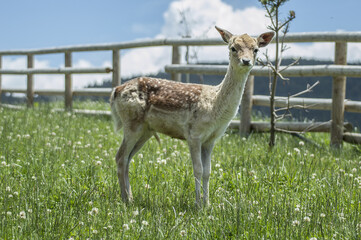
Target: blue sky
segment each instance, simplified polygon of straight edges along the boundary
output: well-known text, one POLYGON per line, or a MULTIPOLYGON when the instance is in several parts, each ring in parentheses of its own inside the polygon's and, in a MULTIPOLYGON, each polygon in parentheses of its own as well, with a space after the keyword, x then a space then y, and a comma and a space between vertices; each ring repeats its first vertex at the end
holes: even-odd
MULTIPOLYGON (((171 1, 167 0, 138 0, 128 1, 104 0, 100 1, 88 0, 64 0, 60 1, 38 0, 31 1, 25 0, 5 0, 0 2, 0 28, 2 32, 0 40, 0 49, 38 48, 42 47, 75 44, 114 42, 153 37, 159 33, 164 23, 163 14, 167 9, 171 1)), ((291 27, 292 32, 315 31, 334 31, 338 30, 351 31, 360 31, 361 13, 360 15, 361 1, 357 0, 289 0, 282 9, 284 13, 291 9, 295 10, 297 17, 291 27)), ((225 0, 229 5, 240 9, 251 6, 260 7, 258 0, 225 0)))
MULTIPOLYGON (((260 3, 256 0, 161 0, 135 0, 131 1, 115 0, 104 0, 100 1, 88 0, 64 0, 60 1, 38 0, 31 1, 25 0, 5 0, 0 2, 0 27, 1 31, 0 44, 0 50, 41 48, 58 46, 129 41, 137 39, 161 37, 176 37, 183 30, 177 26, 179 19, 177 8, 189 9, 189 19, 193 22, 194 26, 192 35, 199 36, 207 30, 207 37, 217 37, 212 25, 217 24, 237 33, 247 32, 253 34, 266 29, 266 24, 260 3), (225 12, 224 16, 215 16, 217 8, 225 12)), ((361 0, 289 0, 282 9, 283 14, 293 9, 296 13, 296 17, 291 26, 291 32, 340 31, 361 31, 361 13, 361 0)), ((110 54, 105 52, 100 54, 79 54, 74 56, 74 63, 79 66, 105 66, 110 63, 110 54)), ((53 67, 63 63, 61 57, 44 55, 37 57, 36 65, 40 67, 53 67)), ((121 56, 130 63, 124 63, 125 73, 132 73, 132 66, 137 63, 137 52, 121 56)), ((6 57, 4 67, 15 68, 26 62, 14 58, 6 57)), ((151 72, 156 70, 155 64, 164 64, 159 60, 145 57, 145 61, 153 61, 152 66, 143 66, 151 72)), ((313 45, 314 48, 309 48, 307 57, 312 57, 312 53, 318 54, 316 50, 320 45, 313 45)), ((4 85, 10 83, 11 76, 4 76, 4 85)), ((302 51, 301 47, 295 46, 293 52, 294 56, 298 54, 298 50, 302 51)), ((160 49, 150 53, 138 52, 138 53, 153 56, 160 49)), ((327 54, 320 53, 321 58, 329 58, 327 54)), ((16 85, 23 80, 11 80, 16 85)), ((162 52, 159 57, 164 56, 168 52, 162 52)), ((221 55, 214 54, 214 59, 221 55)), ((360 56, 355 54, 354 58, 360 56)))

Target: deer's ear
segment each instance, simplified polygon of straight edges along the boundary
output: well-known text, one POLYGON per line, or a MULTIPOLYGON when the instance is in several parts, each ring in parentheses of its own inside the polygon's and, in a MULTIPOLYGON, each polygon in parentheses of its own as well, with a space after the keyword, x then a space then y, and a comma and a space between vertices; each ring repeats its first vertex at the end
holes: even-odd
POLYGON ((274 32, 267 32, 262 34, 257 38, 258 46, 260 47, 264 47, 268 45, 270 43, 274 36, 274 32))
POLYGON ((220 28, 216 26, 215 27, 220 34, 223 40, 227 43, 229 43, 229 39, 233 36, 233 34, 226 30, 220 28))

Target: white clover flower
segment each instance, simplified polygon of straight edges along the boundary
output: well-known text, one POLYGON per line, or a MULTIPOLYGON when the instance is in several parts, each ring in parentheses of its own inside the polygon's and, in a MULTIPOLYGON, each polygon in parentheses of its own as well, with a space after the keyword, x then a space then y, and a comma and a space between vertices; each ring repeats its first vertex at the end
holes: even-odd
POLYGON ((94 229, 92 232, 93 234, 97 234, 98 232, 98 231, 94 229))
POLYGON ((136 220, 132 219, 130 221, 131 224, 136 223, 136 220))
POLYGON ((12 214, 13 213, 9 211, 5 214, 7 214, 7 216, 11 216, 12 214))
POLYGON ((180 233, 180 235, 183 236, 181 237, 186 236, 186 234, 187 234, 185 230, 181 230, 180 233))
POLYGON ((98 214, 99 211, 98 208, 94 207, 94 209, 93 207, 91 211, 94 215, 98 214))
POLYGON ((300 154, 300 149, 296 148, 294 148, 294 151, 298 154, 300 154))
POLYGON ((311 240, 317 240, 317 238, 316 237, 312 237, 312 238, 309 239, 311 240))
POLYGON ((356 167, 355 169, 354 167, 352 170, 353 173, 356 173, 357 171, 356 167))
POLYGON ((220 164, 216 163, 218 164, 215 164, 215 167, 218 168, 220 167, 220 164))
POLYGON ((26 219, 26 215, 25 211, 22 211, 19 213, 19 217, 23 219, 26 219))
POLYGON ((150 189, 150 185, 149 184, 145 184, 145 188, 148 189, 150 189))
POLYGON ((302 141, 300 141, 299 144, 299 146, 304 146, 305 143, 302 141))
POLYGON ((146 221, 144 219, 142 222, 142 225, 147 226, 150 224, 146 221))
POLYGON ((323 213, 321 213, 320 216, 321 218, 325 218, 327 216, 323 213))
POLYGON ((129 230, 129 225, 127 224, 123 224, 123 230, 129 230))
POLYGON ((295 212, 299 212, 300 210, 297 206, 295 209, 295 212))
POLYGON ((292 223, 293 226, 299 226, 300 224, 301 223, 297 220, 294 220, 292 223))
POLYGON ((211 215, 207 218, 210 220, 214 220, 215 219, 214 216, 211 215))
POLYGON ((6 191, 10 192, 11 190, 11 189, 8 185, 6 188, 6 191))
POLYGON ((133 216, 138 216, 139 215, 139 211, 138 210, 134 210, 136 211, 133 211, 133 216))
POLYGON ((4 160, 3 162, 2 160, 1 165, 6 166, 7 166, 6 162, 4 160))
POLYGON ((96 161, 96 165, 99 166, 103 165, 102 164, 102 162, 100 161, 96 161))
POLYGON ((310 222, 311 221, 310 217, 306 216, 305 216, 303 220, 306 222, 310 222))
POLYGON ((138 158, 143 159, 143 154, 139 153, 141 154, 138 154, 138 158))
POLYGON ((347 218, 344 217, 344 213, 340 213, 338 214, 340 221, 343 221, 347 218))

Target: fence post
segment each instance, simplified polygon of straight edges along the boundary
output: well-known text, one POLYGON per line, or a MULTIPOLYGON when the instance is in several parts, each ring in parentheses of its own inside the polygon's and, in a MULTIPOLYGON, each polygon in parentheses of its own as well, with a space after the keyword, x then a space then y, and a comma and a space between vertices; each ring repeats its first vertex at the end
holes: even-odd
POLYGON ((249 75, 245 87, 243 95, 241 102, 240 115, 240 119, 239 132, 241 136, 247 136, 250 134, 251 130, 251 124, 252 106, 253 104, 252 100, 254 88, 254 77, 253 75, 249 75))
MULTIPOLYGON (((70 74, 65 74, 65 90, 64 94, 65 102, 65 109, 71 111, 72 109, 72 75, 70 74)), ((65 52, 65 67, 72 67, 72 53, 70 52, 65 52)))
MULTIPOLYGON (((340 76, 342 77, 333 77, 332 94, 332 100, 331 121, 332 119, 331 128, 331 141, 330 146, 337 148, 341 148, 343 141, 343 132, 344 110, 344 103, 346 87, 346 77, 340 76)), ((347 42, 335 42, 335 64, 340 65, 347 65, 347 42)))
MULTIPOLYGON (((180 46, 173 46, 172 49, 172 64, 180 64, 181 60, 181 50, 180 46)), ((181 74, 179 73, 172 73, 171 75, 171 79, 178 82, 181 82, 181 74)))
MULTIPOLYGON (((33 78, 33 74, 27 74, 27 107, 33 107, 34 101, 34 87, 33 78)), ((28 54, 27 57, 27 68, 30 69, 34 67, 34 55, 30 54, 28 54)))
POLYGON ((112 88, 113 88, 121 84, 121 80, 120 63, 120 50, 118 49, 114 49, 112 55, 113 57, 112 62, 113 60, 113 65, 112 82, 112 88))
MULTIPOLYGON (((1 103, 2 89, 2 74, 0 74, 0 105, 1 103)), ((2 55, 0 55, 0 70, 2 67, 2 55)))

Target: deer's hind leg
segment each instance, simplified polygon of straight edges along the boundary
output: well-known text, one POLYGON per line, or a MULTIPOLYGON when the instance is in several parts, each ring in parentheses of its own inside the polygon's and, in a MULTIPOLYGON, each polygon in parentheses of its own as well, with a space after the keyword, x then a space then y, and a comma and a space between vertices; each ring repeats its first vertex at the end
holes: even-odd
POLYGON ((125 128, 124 131, 124 136, 123 141, 116 155, 117 171, 119 183, 121 191, 121 194, 123 201, 127 202, 132 200, 132 196, 131 187, 129 181, 129 165, 130 161, 134 155, 144 144, 152 135, 152 133, 145 129, 144 126, 139 126, 135 131, 125 128))

